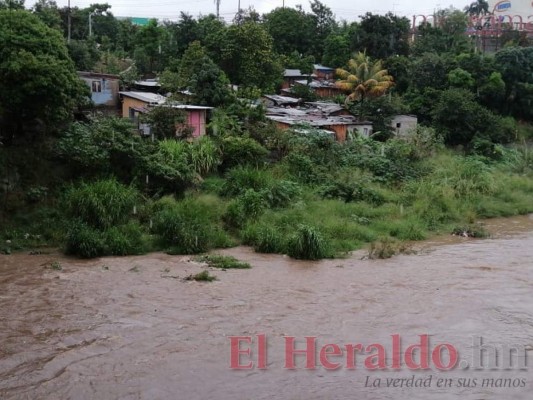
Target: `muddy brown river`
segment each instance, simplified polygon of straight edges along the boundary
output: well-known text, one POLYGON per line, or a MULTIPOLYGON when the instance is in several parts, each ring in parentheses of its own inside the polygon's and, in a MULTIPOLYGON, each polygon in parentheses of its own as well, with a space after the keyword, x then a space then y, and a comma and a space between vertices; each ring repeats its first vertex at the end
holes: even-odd
POLYGON ((0 257, 0 399, 221 399, 520 399, 533 400, 533 215, 486 222, 494 237, 480 240, 449 236, 417 244, 418 254, 398 256, 388 260, 360 260, 364 252, 357 252, 349 259, 303 262, 280 256, 257 254, 245 247, 222 251, 252 264, 251 270, 209 271, 219 279, 212 283, 184 281, 184 276, 201 271, 204 267, 184 257, 163 254, 82 261, 55 254, 42 255, 18 254, 0 257), (416 347, 411 365, 402 357, 410 345, 420 344, 426 337, 428 342, 428 357, 416 347), (286 347, 291 351, 290 336, 297 351, 311 343, 308 353, 294 356, 294 369, 285 368, 293 359, 286 347), (453 360, 453 349, 458 353, 455 367, 446 370, 453 360), (244 366, 253 361, 253 369, 234 369, 230 366, 244 366), (55 260, 61 264, 62 270, 49 268, 55 260), (393 347, 393 336, 401 339, 400 347, 393 347), (487 359, 476 365, 479 353, 487 359), (238 345, 231 354, 231 341, 238 345), (429 359, 429 366, 424 366, 421 359, 429 359))

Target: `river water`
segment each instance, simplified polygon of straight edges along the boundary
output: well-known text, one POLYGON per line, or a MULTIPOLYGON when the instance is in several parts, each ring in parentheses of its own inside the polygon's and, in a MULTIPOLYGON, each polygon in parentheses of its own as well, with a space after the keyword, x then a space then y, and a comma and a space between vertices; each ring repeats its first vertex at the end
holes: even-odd
MULTIPOLYGON (((533 355, 533 215, 486 222, 494 237, 484 240, 448 236, 417 244, 417 255, 401 255, 388 260, 362 260, 363 252, 356 252, 350 259, 304 262, 282 256, 257 254, 245 247, 222 251, 254 265, 250 270, 211 271, 219 279, 211 283, 183 281, 184 276, 201 271, 203 267, 185 257, 154 254, 136 257, 108 258, 86 261, 67 258, 59 254, 0 256, 0 399, 409 399, 533 399, 533 373, 517 368, 526 366, 523 354, 533 355), (474 339, 499 349, 515 345, 522 356, 512 370, 463 368, 463 364, 449 371, 441 371, 433 364, 426 370, 412 371, 403 363, 398 370, 391 368, 392 346, 391 335, 401 335, 402 352, 428 334, 431 348, 446 342, 456 348, 462 361, 474 358, 474 339), (368 354, 357 354, 355 369, 348 369, 346 354, 328 359, 342 363, 337 370, 328 370, 320 363, 320 347, 332 343, 344 348, 345 344, 381 344, 386 351, 387 370, 370 371, 365 364, 368 354), (257 335, 266 335, 265 369, 231 370, 230 336, 252 336, 252 355, 241 354, 240 363, 258 362, 257 335), (316 337, 316 369, 304 369, 306 357, 296 356, 296 370, 284 369, 286 337, 295 337, 296 347, 303 350, 307 337, 316 337), (49 267, 55 260, 62 265, 61 271, 49 267), (411 387, 417 382, 429 387, 411 387), (402 384, 395 378, 407 378, 402 384)), ((242 351, 249 345, 241 342, 242 351)))

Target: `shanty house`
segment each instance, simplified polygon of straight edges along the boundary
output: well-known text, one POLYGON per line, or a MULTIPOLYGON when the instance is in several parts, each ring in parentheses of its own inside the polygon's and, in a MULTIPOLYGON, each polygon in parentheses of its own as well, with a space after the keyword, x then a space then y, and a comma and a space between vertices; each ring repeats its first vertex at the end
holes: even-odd
POLYGON ((91 91, 91 99, 96 106, 109 107, 117 107, 119 103, 119 84, 120 78, 118 75, 106 74, 91 72, 78 71, 78 75, 89 87, 91 91))
MULTIPOLYGON (((148 112, 152 107, 165 106, 184 110, 187 115, 187 120, 186 125, 193 129, 192 136, 197 137, 206 135, 207 113, 213 107, 167 103, 167 98, 157 94, 146 92, 119 92, 122 99, 122 114, 123 118, 129 118, 138 123, 138 118, 140 114, 148 112)), ((149 128, 145 126, 143 128, 145 131, 149 128)))

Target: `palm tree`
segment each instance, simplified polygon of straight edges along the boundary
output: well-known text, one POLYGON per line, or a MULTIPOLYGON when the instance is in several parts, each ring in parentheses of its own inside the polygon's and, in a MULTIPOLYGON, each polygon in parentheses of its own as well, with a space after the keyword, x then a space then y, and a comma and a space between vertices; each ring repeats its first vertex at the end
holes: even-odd
POLYGON ((478 17, 482 15, 483 16, 489 14, 490 14, 489 9, 489 3, 485 0, 476 0, 476 1, 472 3, 468 6, 465 8, 465 12, 470 16, 473 16, 478 17))
POLYGON ((367 98, 375 98, 383 95, 394 85, 392 76, 388 74, 387 70, 383 68, 381 60, 372 61, 365 53, 359 51, 348 63, 348 69, 336 69, 337 76, 342 79, 336 82, 336 86, 348 93, 346 103, 357 101, 362 102, 367 98))

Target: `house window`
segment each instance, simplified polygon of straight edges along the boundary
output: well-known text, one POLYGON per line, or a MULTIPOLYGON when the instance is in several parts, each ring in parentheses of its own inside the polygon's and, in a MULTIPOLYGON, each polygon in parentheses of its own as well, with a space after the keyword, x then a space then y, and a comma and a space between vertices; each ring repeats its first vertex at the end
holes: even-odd
POLYGON ((102 90, 101 86, 101 82, 99 81, 92 81, 92 92, 101 92, 102 90))
POLYGON ((365 127, 363 132, 365 136, 368 136, 368 128, 365 127))
POLYGON ((397 123, 396 126, 396 128, 401 128, 401 123, 397 123))

